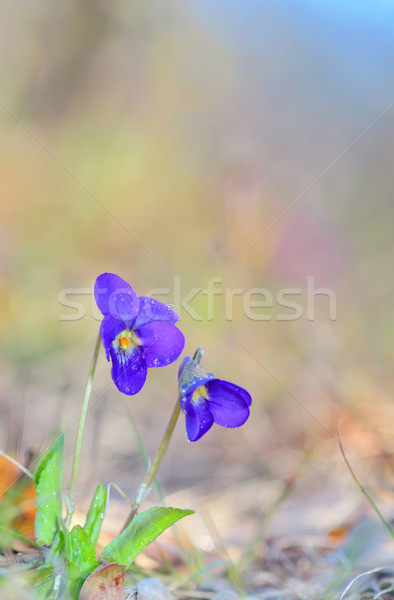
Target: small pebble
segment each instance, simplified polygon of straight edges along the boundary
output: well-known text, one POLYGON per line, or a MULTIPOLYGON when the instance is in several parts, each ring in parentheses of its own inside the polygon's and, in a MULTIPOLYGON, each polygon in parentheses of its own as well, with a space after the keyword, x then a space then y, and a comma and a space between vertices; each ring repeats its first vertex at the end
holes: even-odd
POLYGON ((228 590, 222 590, 214 596, 212 600, 239 600, 239 598, 237 594, 232 590, 230 589, 226 589, 228 590))
POLYGON ((175 600, 175 598, 168 590, 160 580, 156 578, 147 578, 137 583, 137 600, 175 600))

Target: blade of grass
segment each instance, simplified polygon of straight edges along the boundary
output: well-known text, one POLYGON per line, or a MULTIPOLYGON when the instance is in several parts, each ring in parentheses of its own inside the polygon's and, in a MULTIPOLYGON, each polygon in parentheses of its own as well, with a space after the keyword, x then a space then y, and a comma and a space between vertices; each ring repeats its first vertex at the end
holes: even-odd
POLYGON ((386 520, 373 500, 362 484, 360 483, 355 474, 346 456, 342 442, 340 434, 340 427, 341 421, 339 421, 338 426, 338 441, 340 449, 342 455, 346 465, 352 477, 362 493, 366 498, 380 519, 383 524, 389 532, 392 537, 394 537, 394 531, 386 520))
POLYGON ((187 584, 195 579, 198 579, 200 576, 205 574, 217 567, 224 566, 228 563, 222 557, 212 563, 203 567, 191 575, 180 583, 173 583, 167 586, 169 591, 176 592, 177 590, 181 590, 183 586, 187 585, 187 584))
POLYGON ((106 510, 110 500, 110 495, 111 487, 114 488, 131 508, 133 504, 126 494, 117 484, 113 482, 109 482, 107 486, 107 495, 106 510))
MULTIPOLYGON (((150 460, 143 443, 142 438, 139 432, 131 412, 129 408, 122 398, 121 403, 123 409, 125 413, 127 419, 132 429, 139 453, 143 462, 145 469, 149 469, 150 460)), ((162 503, 164 503, 164 496, 162 491, 158 483, 156 478, 152 481, 152 486, 158 499, 162 503)))
POLYGON ((34 476, 32 474, 27 468, 15 459, 6 453, 4 451, 0 450, 0 455, 7 459, 10 462, 19 468, 20 472, 21 471, 28 477, 32 480, 34 480, 34 476))
POLYGON ((218 553, 226 563, 228 578, 236 590, 242 595, 246 595, 242 579, 242 576, 237 564, 230 557, 223 541, 215 525, 213 520, 208 512, 204 510, 203 518, 212 539, 214 545, 218 553))
POLYGON ((347 586, 340 596, 339 600, 344 600, 345 597, 347 593, 351 588, 356 581, 368 575, 374 574, 386 569, 388 568, 386 567, 379 567, 372 569, 359 574, 355 577, 352 580, 347 586))
POLYGON ((267 525, 283 502, 291 495, 300 477, 312 458, 312 454, 310 450, 306 450, 295 468, 285 479, 277 495, 268 506, 263 515, 258 525, 257 532, 251 543, 249 548, 245 555, 239 562, 239 569, 243 572, 249 569, 255 560, 257 551, 263 542, 264 538, 264 532, 267 525))
POLYGON ((32 541, 18 533, 0 524, 0 529, 22 540, 28 544, 38 548, 41 548, 41 546, 32 541))

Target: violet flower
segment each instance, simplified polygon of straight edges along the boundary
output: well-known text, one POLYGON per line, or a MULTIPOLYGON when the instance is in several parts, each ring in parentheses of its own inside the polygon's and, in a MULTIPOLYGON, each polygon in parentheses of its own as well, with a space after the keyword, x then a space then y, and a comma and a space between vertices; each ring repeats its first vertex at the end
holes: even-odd
POLYGON ((227 381, 215 378, 212 373, 205 374, 199 363, 190 357, 185 357, 179 369, 179 376, 180 394, 179 398, 181 409, 185 415, 187 436, 190 441, 198 441, 215 423, 224 427, 236 428, 244 424, 248 418, 250 413, 249 409, 252 399, 249 393, 243 388, 227 381))
POLYGON ((182 333, 174 324, 179 318, 173 309, 155 299, 142 296, 138 297, 136 293, 128 283, 117 275, 109 273, 104 273, 97 278, 94 289, 95 300, 104 317, 101 326, 101 336, 107 359, 112 361, 112 368, 111 372, 114 383, 121 392, 132 396, 141 390, 145 382, 148 368, 165 366, 175 361, 181 353, 184 347, 184 337, 182 333))

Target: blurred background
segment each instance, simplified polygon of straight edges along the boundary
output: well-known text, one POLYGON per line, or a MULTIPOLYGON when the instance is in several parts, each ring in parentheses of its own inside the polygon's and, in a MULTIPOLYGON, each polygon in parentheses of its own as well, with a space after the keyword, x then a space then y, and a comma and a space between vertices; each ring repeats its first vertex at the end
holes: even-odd
MULTIPOLYGON (((200 319, 180 304, 180 326, 186 337, 186 354, 203 345, 206 369, 249 389, 254 399, 250 421, 238 431, 216 427, 196 444, 186 444, 183 421, 179 425, 159 478, 167 495, 189 490, 191 507, 199 509, 208 495, 246 486, 240 506, 229 511, 245 510, 258 515, 266 500, 263 483, 289 477, 309 457, 295 494, 311 502, 319 492, 353 487, 334 438, 341 417, 344 442, 390 488, 393 445, 393 260, 394 20, 394 6, 388 1, 221 1, 119 2, 21 0, 1 5, 0 59, 2 78, 0 101, 1 152, 0 265, 1 353, 0 446, 23 458, 25 451, 43 451, 56 427, 68 428, 70 449, 98 325, 90 291, 97 275, 108 270, 126 278, 140 295, 168 287, 168 294, 157 298, 176 305, 196 288, 201 289, 189 303, 200 319), (253 308, 254 319, 244 312, 245 293, 261 287, 273 294, 272 308, 253 308), (295 320, 278 320, 278 314, 294 316, 294 309, 278 306, 277 293, 295 287, 302 314, 295 320), (336 317, 331 319, 328 295, 314 297, 312 318, 308 318, 308 280, 317 288, 330 288, 336 303, 336 317), (203 292, 213 276, 221 279, 210 310, 203 292), (60 303, 64 295, 84 306, 83 318, 75 319, 76 309, 60 303)), ((109 367, 101 355, 85 441, 85 463, 80 483, 81 499, 99 482, 115 481, 132 496, 144 470, 123 403, 131 410, 149 454, 154 452, 176 397, 176 365, 150 371, 145 387, 137 397, 121 398, 111 381, 109 367)), ((383 493, 373 476, 361 468, 359 476, 383 493)), ((348 515, 337 511, 332 524, 348 515)), ((305 527, 324 527, 318 519, 305 527)), ((393 497, 385 492, 392 511, 393 497)))

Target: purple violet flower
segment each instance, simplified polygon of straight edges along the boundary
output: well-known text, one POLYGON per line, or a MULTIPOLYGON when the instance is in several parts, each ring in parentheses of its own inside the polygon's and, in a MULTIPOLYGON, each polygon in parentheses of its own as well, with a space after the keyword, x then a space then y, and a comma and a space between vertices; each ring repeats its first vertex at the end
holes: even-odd
POLYGON ((138 297, 136 293, 128 283, 117 275, 109 273, 104 273, 97 278, 94 290, 95 300, 104 317, 101 326, 101 336, 107 359, 112 361, 112 368, 111 372, 114 383, 121 392, 132 396, 141 390, 145 382, 148 368, 165 366, 175 361, 181 353, 185 343, 183 334, 174 324, 179 318, 173 309, 155 299, 142 296, 138 297))
POLYGON ((212 373, 205 374, 201 366, 193 359, 185 356, 179 369, 180 405, 185 417, 187 434, 189 441, 197 441, 212 427, 213 423, 230 428, 237 428, 245 423, 250 414, 249 407, 252 401, 250 394, 243 388, 227 381, 215 378, 212 373))

